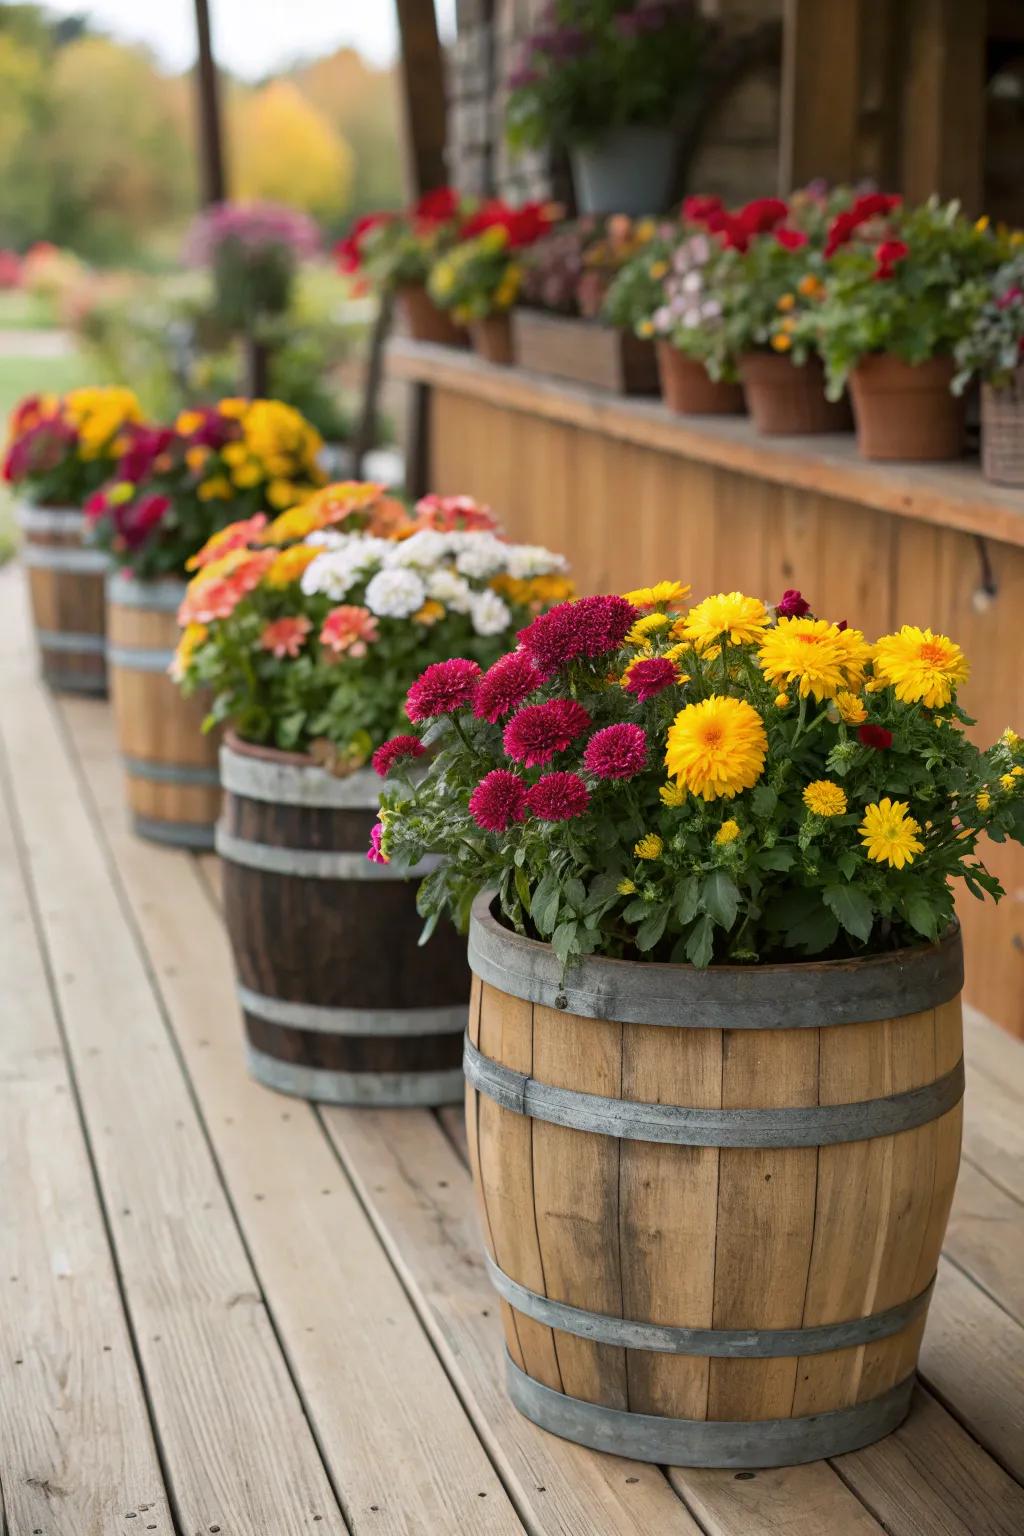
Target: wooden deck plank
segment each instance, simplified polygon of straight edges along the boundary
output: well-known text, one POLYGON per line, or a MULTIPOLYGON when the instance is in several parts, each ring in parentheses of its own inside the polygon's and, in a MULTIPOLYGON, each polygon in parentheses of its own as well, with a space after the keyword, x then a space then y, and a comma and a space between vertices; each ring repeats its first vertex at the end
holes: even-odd
POLYGON ((883 1528, 827 1463, 819 1462, 803 1466, 737 1473, 730 1471, 672 1468, 669 1475, 673 1485, 679 1490, 709 1536, 827 1536, 879 1536, 883 1528))
POLYGON ((6 676, 1 730, 7 745, 13 795, 29 858, 77 1087, 176 1514, 183 1531, 273 1532, 275 1536, 342 1536, 346 1530, 263 1304, 197 1115, 81 796, 52 705, 32 676, 19 635, 25 612, 16 599, 0 607, 0 647, 6 676))
POLYGON ((169 1015, 275 1323, 353 1532, 386 1536, 455 1531, 471 1536, 514 1536, 523 1529, 309 1104, 273 1094, 249 1080, 244 1071, 240 1027, 227 939, 203 893, 196 862, 141 842, 126 830, 118 773, 105 712, 70 702, 64 711, 117 871, 134 909, 169 1015), (209 920, 195 921, 197 907, 209 912, 209 920))
POLYGON ((0 1116, 0 1228, 4 1258, 0 1315, 0 1444, 3 1448, 0 1531, 5 1531, 4 1508, 13 1533, 44 1531, 50 1536, 108 1536, 137 1529, 172 1536, 173 1527, 132 1345, 74 1097, 7 807, 0 799, 0 996, 4 1001, 0 1048, 3 1112, 0 1116))
POLYGON ((1024 1205, 996 1185, 972 1163, 965 1161, 962 1165, 945 1244, 945 1253, 1020 1324, 1024 1327, 1024 1205))

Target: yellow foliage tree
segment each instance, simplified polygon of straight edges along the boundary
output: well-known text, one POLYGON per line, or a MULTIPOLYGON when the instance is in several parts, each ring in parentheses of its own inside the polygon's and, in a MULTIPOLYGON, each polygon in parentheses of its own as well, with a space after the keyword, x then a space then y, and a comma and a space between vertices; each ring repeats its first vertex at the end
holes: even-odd
POLYGON ((344 212, 350 199, 355 163, 351 149, 324 113, 308 102, 290 81, 278 80, 234 100, 230 123, 231 182, 233 195, 240 200, 265 200, 283 202, 329 220, 344 212))

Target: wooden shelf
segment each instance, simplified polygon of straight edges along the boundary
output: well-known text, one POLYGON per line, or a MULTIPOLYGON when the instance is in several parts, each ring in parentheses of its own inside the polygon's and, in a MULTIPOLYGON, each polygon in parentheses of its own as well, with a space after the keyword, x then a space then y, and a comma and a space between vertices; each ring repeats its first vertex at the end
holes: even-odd
POLYGON ((987 483, 973 460, 935 465, 870 463, 859 458, 852 434, 797 438, 772 438, 758 435, 747 418, 685 418, 670 413, 659 401, 614 396, 513 368, 496 367, 470 352, 395 337, 388 346, 389 376, 472 397, 479 401, 769 481, 854 502, 914 520, 988 537, 1008 544, 1024 546, 1024 492, 987 483))

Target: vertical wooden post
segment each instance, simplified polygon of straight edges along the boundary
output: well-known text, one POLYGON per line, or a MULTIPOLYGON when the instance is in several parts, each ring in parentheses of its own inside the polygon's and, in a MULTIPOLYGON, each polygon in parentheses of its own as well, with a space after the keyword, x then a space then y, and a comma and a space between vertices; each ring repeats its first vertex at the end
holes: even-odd
POLYGON ((414 198, 445 182, 446 111, 443 58, 438 31, 434 0, 395 0, 400 32, 401 48, 399 65, 405 150, 405 177, 410 198, 414 198))
POLYGON ((225 201, 226 187, 217 70, 213 54, 208 0, 195 0, 197 39, 197 93, 199 116, 201 195, 203 206, 225 201))
POLYGON ((902 189, 908 202, 920 202, 935 192, 944 198, 958 197, 969 212, 982 212, 983 180, 986 5, 980 0, 905 0, 904 34, 906 51, 902 117, 902 189))
POLYGON ((780 134, 780 193, 785 194, 819 176, 833 182, 856 180, 859 170, 861 0, 784 0, 782 103, 780 134))

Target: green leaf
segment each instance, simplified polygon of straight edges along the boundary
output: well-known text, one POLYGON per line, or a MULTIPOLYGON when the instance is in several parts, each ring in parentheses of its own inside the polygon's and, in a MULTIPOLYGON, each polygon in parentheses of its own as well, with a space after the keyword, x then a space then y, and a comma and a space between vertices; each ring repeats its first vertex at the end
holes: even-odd
POLYGON ((769 786, 761 784, 755 788, 751 796, 751 807, 754 815, 761 819, 769 819, 773 814, 777 806, 778 798, 776 791, 769 786))
POLYGON ((860 866, 861 861, 859 856, 850 849, 840 854, 836 861, 838 868, 847 880, 851 880, 860 866))
POLYGON ((530 881, 521 867, 514 866, 514 879, 517 894, 523 907, 529 910, 531 903, 530 881))
POLYGON ((568 920, 560 923, 555 930, 551 940, 552 946, 563 966, 567 965, 571 957, 578 950, 577 935, 578 924, 573 920, 568 920))
POLYGON ((644 897, 636 895, 623 910, 622 915, 623 919, 628 922, 640 922, 647 914, 650 905, 644 897))
POLYGON ((839 925, 834 916, 823 906, 819 906, 808 913, 787 931, 786 940, 788 947, 799 948, 809 954, 819 953, 829 948, 834 944, 839 932, 839 925))
POLYGON ((557 878, 550 870, 543 877, 534 891, 529 909, 535 925, 541 935, 547 937, 553 933, 557 920, 561 897, 561 888, 557 878))
POLYGON ((685 954, 690 963, 698 968, 704 968, 710 963, 713 953, 713 924, 710 916, 704 915, 697 920, 686 943, 685 954))
POLYGON ((734 922, 740 905, 740 892, 734 881, 724 870, 716 870, 711 872, 704 882, 702 890, 702 902, 705 910, 717 924, 728 930, 734 922))
POLYGON ((676 917, 681 926, 687 926, 697 914, 700 901, 700 883, 695 876, 689 876, 682 880, 677 889, 675 905, 676 917))
POLYGON ((794 851, 786 846, 762 850, 757 856, 757 862, 762 868, 782 872, 789 870, 794 862, 795 858, 794 851))
POLYGON ((823 899, 826 905, 846 930, 863 943, 870 938, 874 920, 874 907, 869 898, 856 886, 834 884, 824 888, 823 899))
POLYGON ((905 902, 905 910, 907 918, 913 928, 934 943, 938 935, 938 922, 936 913, 928 898, 916 892, 905 902))
POLYGON ((638 929, 636 934, 635 941, 639 950, 645 952, 653 948, 661 938, 664 932, 669 914, 669 908, 665 903, 654 906, 638 929))

